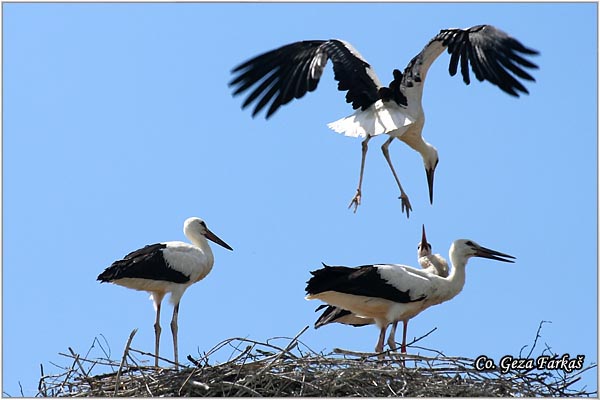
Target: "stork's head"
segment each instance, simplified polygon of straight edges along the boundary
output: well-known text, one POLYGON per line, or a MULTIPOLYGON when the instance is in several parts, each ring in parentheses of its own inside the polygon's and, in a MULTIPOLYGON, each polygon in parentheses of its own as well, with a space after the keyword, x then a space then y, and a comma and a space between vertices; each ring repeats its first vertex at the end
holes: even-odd
POLYGON ((451 256, 458 260, 459 258, 465 261, 472 257, 478 257, 491 259, 504 262, 514 263, 515 257, 482 246, 471 240, 465 239, 454 240, 451 246, 450 251, 451 256))
POLYGON ((421 241, 418 245, 418 258, 424 257, 432 254, 432 249, 431 245, 427 242, 426 238, 424 224, 422 227, 422 237, 421 241))
POLYGON ((204 237, 225 248, 229 250, 233 250, 229 245, 222 240, 207 228, 206 224, 201 218, 195 217, 189 217, 184 223, 184 228, 183 230, 186 237, 193 241, 198 239, 200 237, 204 237))
POLYGON ((433 145, 428 145, 425 150, 422 154, 426 175, 427 179, 429 193, 430 203, 433 204, 433 192, 434 178, 435 170, 438 164, 439 160, 437 149, 433 145))

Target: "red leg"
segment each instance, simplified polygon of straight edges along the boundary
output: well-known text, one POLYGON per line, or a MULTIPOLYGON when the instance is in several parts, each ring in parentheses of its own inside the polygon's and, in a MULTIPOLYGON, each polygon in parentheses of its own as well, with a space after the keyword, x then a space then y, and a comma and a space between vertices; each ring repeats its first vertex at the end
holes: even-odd
POLYGON ((408 320, 404 320, 403 323, 403 338, 401 348, 401 353, 406 353, 406 336, 407 330, 408 320))

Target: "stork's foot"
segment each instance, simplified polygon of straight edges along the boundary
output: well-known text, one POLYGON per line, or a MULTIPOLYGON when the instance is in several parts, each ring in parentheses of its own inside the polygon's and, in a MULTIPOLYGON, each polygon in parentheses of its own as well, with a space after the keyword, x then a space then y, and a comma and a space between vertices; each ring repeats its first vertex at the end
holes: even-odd
POLYGON ((400 200, 401 198, 401 207, 402 213, 406 212, 407 218, 409 218, 409 213, 412 211, 412 207, 409 200, 408 196, 404 193, 402 193, 399 197, 400 200))
POLYGON ((354 209, 353 212, 356 213, 357 209, 361 202, 361 192, 360 188, 358 188, 355 195, 352 199, 351 202, 348 207, 349 209, 353 207, 354 205, 354 209))

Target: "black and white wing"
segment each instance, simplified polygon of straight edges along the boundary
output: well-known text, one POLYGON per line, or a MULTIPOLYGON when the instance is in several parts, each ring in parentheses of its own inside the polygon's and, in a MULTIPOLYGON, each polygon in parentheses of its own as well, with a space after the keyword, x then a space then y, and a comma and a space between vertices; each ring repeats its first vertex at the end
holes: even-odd
POLYGON ((312 276, 307 283, 306 290, 307 298, 326 292, 334 292, 352 295, 383 299, 399 303, 409 303, 425 300, 427 291, 420 286, 427 285, 427 279, 419 275, 416 276, 407 269, 401 266, 391 265, 367 265, 358 267, 328 266, 324 264, 324 268, 311 272, 312 276), (386 270, 390 269, 392 273, 390 277, 386 270), (415 285, 415 278, 419 280, 419 284, 415 285))
POLYGON ((480 25, 465 29, 444 29, 429 42, 420 53, 411 60, 401 77, 403 89, 410 91, 412 87, 421 85, 430 66, 445 49, 450 55, 449 72, 452 77, 458 72, 459 65, 464 84, 471 84, 469 64, 477 80, 481 81, 486 80, 495 85, 505 92, 513 96, 519 97, 519 93, 529 93, 527 89, 518 78, 532 82, 536 80, 523 68, 538 69, 537 65, 528 60, 525 56, 536 55, 540 53, 525 46, 520 42, 494 26, 488 25, 480 25))
POLYGON ((332 60, 335 79, 338 83, 338 89, 346 92, 346 102, 351 103, 354 109, 361 108, 363 111, 379 99, 378 89, 382 86, 371 67, 349 43, 339 40, 308 40, 289 44, 257 56, 239 65, 232 70, 234 77, 228 85, 234 88, 233 94, 237 95, 246 91, 252 89, 242 105, 242 109, 256 101, 252 115, 254 116, 270 103, 266 115, 267 119, 282 106, 288 103, 294 98, 299 99, 307 93, 315 90, 328 60, 332 60))
POLYGON ((158 244, 149 245, 128 254, 121 260, 116 261, 96 278, 102 282, 113 282, 118 283, 119 280, 126 279, 141 279, 159 281, 166 281, 176 283, 186 283, 190 281, 189 276, 171 267, 165 257, 165 252, 168 248, 168 243, 156 243, 158 244))

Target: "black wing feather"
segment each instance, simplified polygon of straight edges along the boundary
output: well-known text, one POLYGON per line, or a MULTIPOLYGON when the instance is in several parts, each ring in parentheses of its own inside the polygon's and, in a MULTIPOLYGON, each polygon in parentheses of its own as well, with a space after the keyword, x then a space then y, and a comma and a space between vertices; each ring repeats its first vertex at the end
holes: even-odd
POLYGON ((514 75, 524 80, 535 81, 535 79, 522 68, 538 69, 537 65, 518 54, 531 55, 538 55, 538 51, 526 47, 521 43, 504 32, 490 25, 478 25, 465 30, 457 29, 442 30, 433 40, 441 40, 450 55, 449 72, 453 77, 457 72, 459 62, 463 80, 466 84, 470 84, 469 71, 469 63, 478 81, 486 80, 495 85, 510 95, 519 97, 519 92, 528 93, 524 85, 516 79, 514 75))
POLYGON ((253 111, 253 116, 262 110, 267 104, 271 103, 266 114, 267 119, 281 107, 294 99, 298 99, 317 88, 320 78, 320 74, 313 75, 311 68, 312 63, 318 58, 324 56, 333 62, 334 78, 338 83, 338 89, 346 92, 346 101, 352 104, 354 109, 360 108, 365 109, 378 100, 378 84, 368 72, 370 65, 351 51, 346 44, 338 40, 309 40, 289 44, 257 56, 239 65, 232 70, 234 77, 228 85, 234 87, 233 94, 237 95, 244 92, 253 86, 258 85, 250 94, 242 104, 242 109, 256 101, 257 103, 253 111))
POLYGON ((168 246, 163 243, 149 245, 128 254, 121 260, 116 261, 96 278, 102 282, 110 282, 124 278, 134 278, 156 280, 166 281, 178 283, 187 283, 190 279, 188 276, 180 272, 169 267, 163 257, 162 250, 168 246))
MULTIPOLYGON (((326 307, 325 311, 321 314, 317 320, 314 325, 315 329, 332 322, 337 322, 337 320, 345 316, 353 314, 350 311, 337 307, 325 304, 318 306, 318 308, 314 311, 318 311, 326 307)), ((356 327, 370 325, 369 321, 364 323, 352 323, 348 325, 356 327)))
POLYGON ((311 272, 312 276, 307 283, 306 290, 307 294, 317 294, 328 291, 334 291, 342 293, 370 297, 381 298, 400 303, 408 303, 423 300, 426 296, 422 296, 418 298, 411 298, 410 294, 410 290, 402 291, 389 284, 380 276, 376 267, 372 265, 367 265, 353 268, 341 266, 328 266, 324 264, 324 268, 317 270, 311 272))

